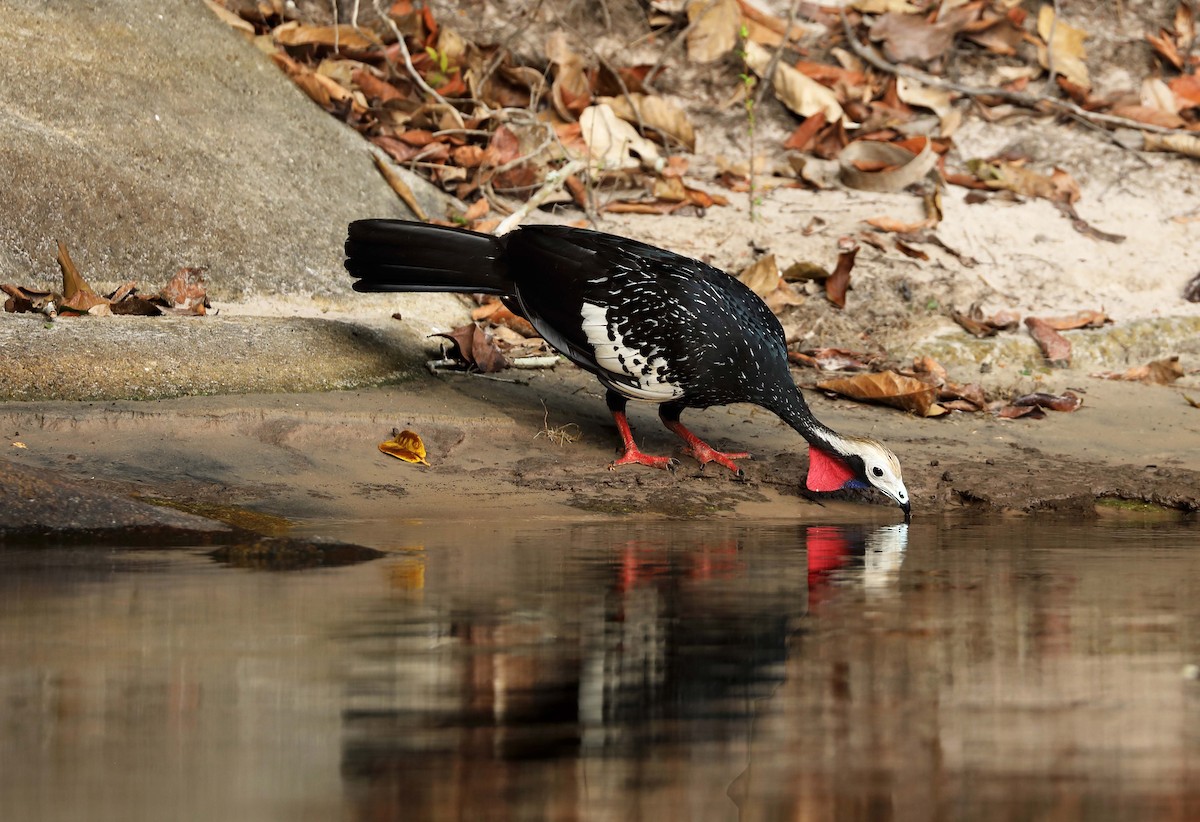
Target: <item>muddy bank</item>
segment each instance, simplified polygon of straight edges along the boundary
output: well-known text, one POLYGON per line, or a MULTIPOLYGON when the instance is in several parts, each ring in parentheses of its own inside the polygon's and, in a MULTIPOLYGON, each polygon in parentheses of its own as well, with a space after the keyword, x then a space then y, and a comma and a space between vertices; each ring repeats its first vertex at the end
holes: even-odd
MULTIPOLYGON (((801 491, 807 458, 801 439, 770 414, 747 405, 690 413, 693 427, 716 446, 751 450, 744 481, 711 466, 704 472, 686 457, 675 474, 636 467, 607 470, 618 442, 596 382, 578 371, 564 367, 500 380, 458 374, 418 375, 397 386, 328 393, 200 397, 148 402, 72 403, 8 403, 0 407, 6 463, 0 481, 10 500, 28 477, 58 478, 107 497, 115 519, 133 497, 204 512, 206 505, 244 513, 249 530, 283 532, 306 523, 369 522, 379 529, 377 545, 392 544, 402 521, 611 518, 757 518, 890 521, 900 516, 894 508, 853 498, 813 501, 801 491), (429 451, 430 468, 405 464, 376 450, 395 426, 420 433, 429 451), (272 529, 259 528, 254 516, 272 516, 272 529)), ((1200 416, 1174 389, 1112 383, 1071 374, 1068 384, 1086 393, 1083 410, 1036 420, 1005 421, 981 414, 924 419, 808 393, 816 415, 838 430, 881 438, 894 448, 903 464, 916 518, 954 513, 1056 512, 1089 517, 1115 509, 1108 500, 1148 502, 1164 511, 1193 516, 1200 505, 1200 416)), ((646 406, 631 412, 638 439, 648 452, 678 454, 678 445, 646 406)), ((44 519, 67 529, 52 505, 40 507, 44 519)))

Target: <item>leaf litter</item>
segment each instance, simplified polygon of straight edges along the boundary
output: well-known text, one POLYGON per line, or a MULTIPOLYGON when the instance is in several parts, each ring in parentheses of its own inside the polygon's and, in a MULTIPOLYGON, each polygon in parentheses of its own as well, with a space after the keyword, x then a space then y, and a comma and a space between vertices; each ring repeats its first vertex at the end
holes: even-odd
MULTIPOLYGON (((506 42, 467 41, 429 6, 398 0, 377 15, 349 22, 307 18, 278 0, 208 0, 225 21, 250 35, 314 101, 372 141, 388 158, 377 163, 406 203, 413 199, 394 169, 398 163, 471 204, 456 213, 424 215, 429 221, 491 232, 499 215, 520 212, 524 200, 594 215, 600 211, 698 215, 729 203, 714 188, 752 192, 769 186, 827 187, 811 161, 840 160, 845 176, 867 187, 911 192, 924 202, 925 218, 917 222, 881 215, 868 221, 869 231, 839 240, 834 272, 813 261, 780 261, 766 249, 740 276, 781 316, 805 300, 804 282, 814 282, 832 306, 845 311, 852 267, 861 242, 884 251, 879 232, 893 233, 892 248, 910 259, 931 262, 924 245, 939 247, 966 267, 975 263, 937 238, 945 187, 963 187, 969 203, 991 198, 1044 199, 1054 204, 1077 231, 1097 242, 1121 242, 1121 236, 1090 225, 1079 213, 1082 190, 1061 160, 1006 153, 980 158, 959 158, 953 136, 970 104, 984 120, 1016 112, 1065 114, 1103 129, 1133 130, 1145 149, 1192 151, 1200 124, 1200 62, 1192 56, 1196 30, 1190 4, 1178 2, 1172 19, 1144 36, 1159 65, 1139 88, 1100 97, 1092 91, 1086 22, 1044 4, 1034 11, 999 0, 933 5, 902 0, 856 0, 844 12, 799 3, 786 21, 739 0, 659 0, 648 5, 646 36, 664 45, 657 62, 602 55, 575 31, 558 29, 539 46, 519 52, 506 42), (657 91, 662 75, 721 61, 743 68, 729 76, 730 99, 752 110, 767 85, 798 120, 780 148, 791 151, 786 167, 771 168, 751 150, 746 160, 717 159, 718 173, 706 180, 690 175, 686 154, 695 150, 698 135, 689 100, 657 91), (945 79, 952 56, 964 54, 991 76, 991 84, 975 86, 945 79), (556 180, 556 171, 582 161, 587 170, 556 180), (1038 83, 1061 90, 1063 98, 1029 92, 1038 83)), ((865 380, 857 390, 872 401, 888 401, 924 415, 941 402, 946 410, 1054 409, 1055 404, 988 402, 977 385, 958 386, 932 370, 900 369, 893 377, 865 380)), ((484 302, 469 325, 447 333, 457 362, 484 372, 506 367, 525 346, 545 345, 509 310, 484 302)), ((1026 317, 1024 323, 1051 364, 1070 363, 1070 342, 1058 332, 1106 322, 1101 312, 1081 312, 1082 326, 1054 317, 1026 317)), ((1018 329, 1021 318, 1009 310, 986 316, 974 306, 952 318, 977 337, 1018 329)), ((836 359, 810 349, 789 351, 793 363, 826 367, 836 359)), ((882 374, 878 357, 867 357, 870 374, 882 374)))

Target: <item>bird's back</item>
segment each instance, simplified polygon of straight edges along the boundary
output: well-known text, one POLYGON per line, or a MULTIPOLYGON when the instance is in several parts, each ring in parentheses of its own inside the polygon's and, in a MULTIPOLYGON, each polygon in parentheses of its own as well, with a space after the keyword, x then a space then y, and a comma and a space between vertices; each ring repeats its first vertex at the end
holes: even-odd
POLYGON ((658 401, 676 400, 694 408, 740 401, 768 404, 770 393, 792 387, 787 372, 784 331, 761 299, 734 277, 702 262, 635 241, 593 231, 556 226, 528 226, 504 238, 506 263, 514 281, 521 309, 552 344, 628 397, 658 401))

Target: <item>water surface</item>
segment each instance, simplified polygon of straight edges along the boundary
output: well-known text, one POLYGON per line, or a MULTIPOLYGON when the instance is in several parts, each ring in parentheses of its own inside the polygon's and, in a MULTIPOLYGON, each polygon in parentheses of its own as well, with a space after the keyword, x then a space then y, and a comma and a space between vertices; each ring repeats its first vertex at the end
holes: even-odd
POLYGON ((390 550, 387 558, 346 567, 281 572, 228 567, 198 550, 0 549, 0 819, 180 820, 479 819, 1200 819, 1200 545, 1196 524, 1071 524, 1019 519, 898 525, 749 523, 549 524, 313 523, 311 528, 390 550))

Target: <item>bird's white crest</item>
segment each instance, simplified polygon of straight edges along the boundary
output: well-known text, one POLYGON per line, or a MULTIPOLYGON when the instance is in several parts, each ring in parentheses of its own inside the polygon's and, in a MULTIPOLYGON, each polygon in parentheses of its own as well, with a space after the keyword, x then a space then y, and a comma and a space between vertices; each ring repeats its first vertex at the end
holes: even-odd
POLYGON ((581 311, 583 329, 594 352, 596 361, 601 367, 615 375, 632 378, 636 385, 625 382, 613 382, 613 388, 631 399, 664 402, 680 397, 683 393, 683 389, 667 380, 668 361, 652 352, 639 351, 626 343, 614 324, 609 322, 609 308, 584 302, 581 311))

